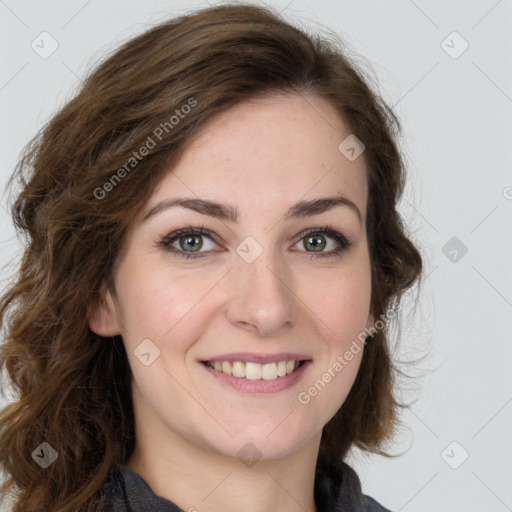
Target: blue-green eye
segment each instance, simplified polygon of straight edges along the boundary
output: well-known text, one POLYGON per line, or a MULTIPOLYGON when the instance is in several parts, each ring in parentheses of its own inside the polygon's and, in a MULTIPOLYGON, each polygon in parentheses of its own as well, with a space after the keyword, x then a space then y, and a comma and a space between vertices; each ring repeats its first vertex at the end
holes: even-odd
MULTIPOLYGON (((159 244, 163 249, 178 257, 187 258, 199 258, 207 256, 210 252, 214 251, 217 244, 214 240, 218 237, 208 230, 203 228, 189 227, 181 229, 162 237, 159 244)), ((301 245, 299 251, 309 253, 314 257, 325 257, 337 255, 352 246, 353 242, 349 240, 342 234, 328 226, 320 228, 313 228, 301 233, 299 236, 301 237, 294 247, 301 245)))
POLYGON ((210 232, 202 228, 183 228, 166 236, 160 241, 160 245, 165 249, 180 257, 191 258, 204 257, 205 253, 215 249, 216 244, 213 240, 210 232))
POLYGON ((339 253, 353 245, 353 242, 349 241, 345 236, 329 227, 322 228, 310 229, 305 233, 301 233, 302 237, 298 242, 306 252, 316 253, 321 256, 326 256, 339 253))

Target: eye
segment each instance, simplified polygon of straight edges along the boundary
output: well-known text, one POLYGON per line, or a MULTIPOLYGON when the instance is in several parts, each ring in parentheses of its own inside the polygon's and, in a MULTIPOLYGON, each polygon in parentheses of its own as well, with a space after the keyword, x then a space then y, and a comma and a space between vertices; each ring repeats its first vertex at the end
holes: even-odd
POLYGON ((201 227, 202 228, 184 228, 169 234, 162 237, 159 243, 164 249, 180 257, 191 258, 205 257, 205 253, 215 249, 216 243, 211 232, 201 227))
MULTIPOLYGON (((198 228, 188 227, 176 231, 169 234, 163 235, 158 243, 164 250, 170 252, 177 257, 188 258, 199 258, 207 256, 209 252, 215 251, 216 246, 221 245, 214 240, 218 237, 213 233, 202 227, 198 228)), ((343 235, 329 226, 310 229, 299 234, 300 239, 294 246, 299 246, 299 250, 310 253, 312 257, 325 257, 337 255, 352 246, 353 242, 349 240, 343 235)))
POLYGON ((316 253, 312 256, 329 256, 340 253, 353 245, 353 243, 340 233, 328 226, 322 228, 310 229, 305 233, 301 233, 302 237, 296 245, 307 252, 316 253))

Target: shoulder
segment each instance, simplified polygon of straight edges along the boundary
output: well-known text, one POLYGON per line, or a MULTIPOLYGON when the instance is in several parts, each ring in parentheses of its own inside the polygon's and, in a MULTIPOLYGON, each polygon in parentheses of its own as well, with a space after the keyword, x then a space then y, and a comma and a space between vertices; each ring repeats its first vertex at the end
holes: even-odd
POLYGON ((103 493, 107 507, 104 511, 113 512, 183 512, 180 508, 170 501, 162 497, 155 495, 147 483, 139 474, 125 466, 121 465, 115 471, 112 478, 104 488, 103 493))
POLYGON ((355 470, 344 461, 335 460, 327 456, 324 452, 319 457, 316 470, 315 487, 315 497, 320 510, 352 512, 392 512, 383 506, 370 496, 363 494, 360 480, 355 470))
POLYGON ((369 496, 365 495, 363 495, 363 507, 364 512, 391 512, 391 511, 383 506, 379 503, 373 498, 369 496))
POLYGON ((354 510, 361 510, 361 512, 392 512, 378 502, 372 497, 362 493, 361 483, 357 474, 353 468, 344 462, 341 462, 341 470, 343 474, 343 478, 341 494, 349 492, 352 494, 355 502, 359 502, 360 506, 358 507, 354 506, 354 510))
POLYGON ((111 479, 104 484, 102 492, 102 498, 105 509, 114 512, 131 512, 132 510, 130 506, 126 491, 124 478, 121 469, 117 468, 113 473, 111 479))

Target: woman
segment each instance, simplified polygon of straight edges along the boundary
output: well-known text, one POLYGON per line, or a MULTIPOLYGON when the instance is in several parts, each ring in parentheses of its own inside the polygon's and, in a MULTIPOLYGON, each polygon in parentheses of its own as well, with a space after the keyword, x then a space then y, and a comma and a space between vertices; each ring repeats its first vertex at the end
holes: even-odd
POLYGON ((421 255, 407 237, 396 206, 404 187, 404 170, 396 140, 398 121, 336 44, 298 30, 267 9, 250 5, 223 5, 164 22, 125 44, 91 74, 79 92, 49 123, 27 149, 16 171, 23 187, 13 207, 14 223, 29 238, 17 281, 3 297, 0 312, 6 335, 0 361, 18 395, 0 417, 0 459, 7 478, 2 491, 14 495, 14 511, 171 511, 188 510, 383 511, 388 510, 362 492, 359 478, 344 460, 352 445, 377 454, 392 436, 398 408, 393 383, 395 368, 388 352, 385 323, 395 315, 402 295, 421 275, 421 255))

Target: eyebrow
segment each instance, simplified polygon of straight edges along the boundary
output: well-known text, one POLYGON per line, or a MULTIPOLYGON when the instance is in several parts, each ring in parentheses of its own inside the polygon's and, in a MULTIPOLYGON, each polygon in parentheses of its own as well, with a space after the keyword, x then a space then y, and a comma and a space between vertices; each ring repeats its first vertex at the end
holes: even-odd
MULTIPOLYGON (((175 198, 162 200, 148 210, 145 214, 142 220, 143 222, 152 217, 166 210, 176 207, 182 207, 222 220, 238 223, 239 215, 239 210, 232 206, 204 199, 190 198, 175 198)), ((363 222, 363 217, 361 212, 354 202, 343 196, 339 195, 298 202, 291 207, 284 216, 285 219, 300 218, 321 214, 335 207, 344 206, 350 208, 357 216, 361 226, 363 222)))

